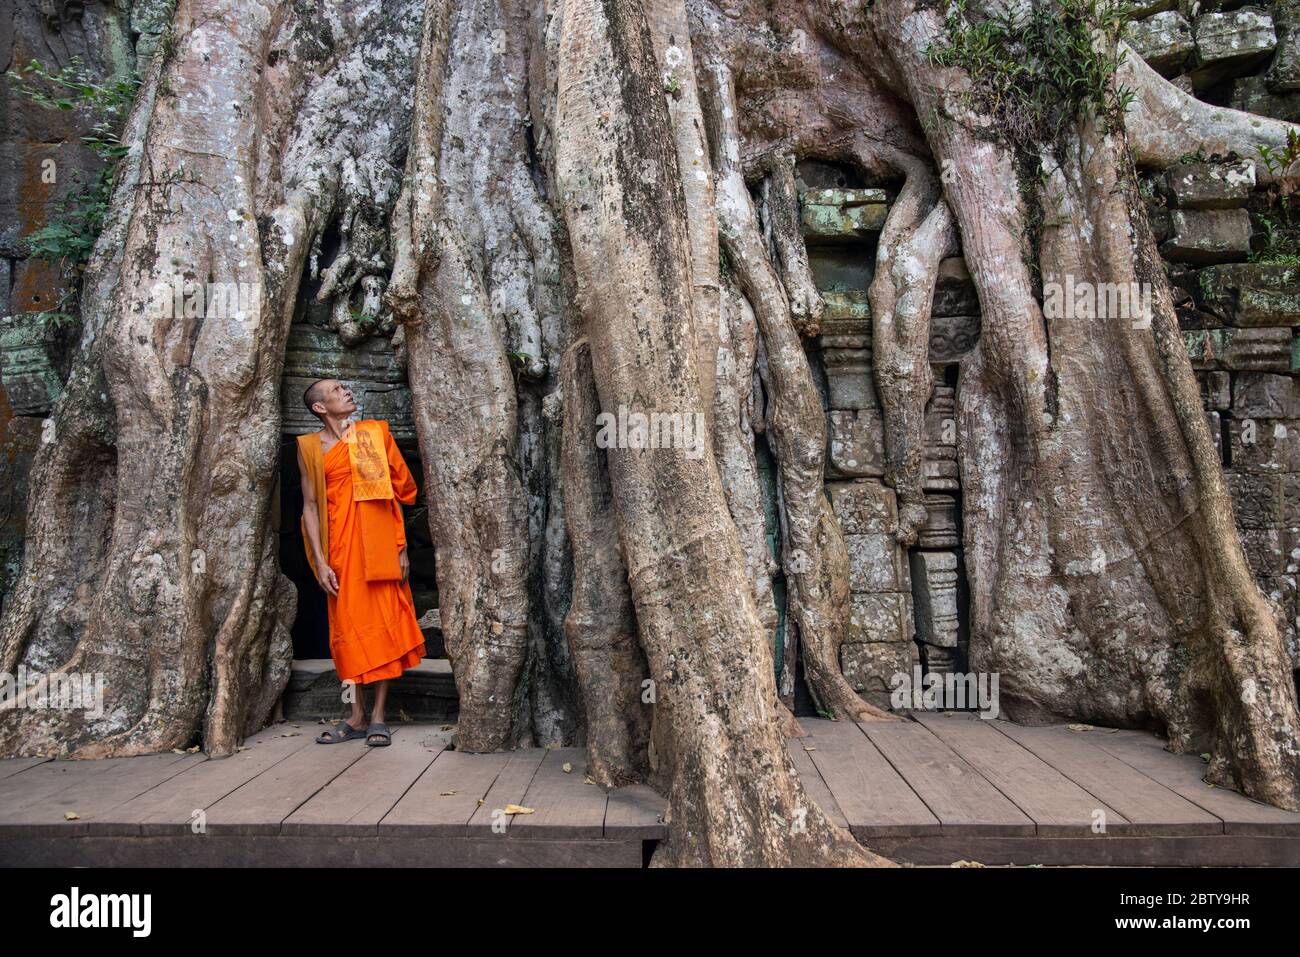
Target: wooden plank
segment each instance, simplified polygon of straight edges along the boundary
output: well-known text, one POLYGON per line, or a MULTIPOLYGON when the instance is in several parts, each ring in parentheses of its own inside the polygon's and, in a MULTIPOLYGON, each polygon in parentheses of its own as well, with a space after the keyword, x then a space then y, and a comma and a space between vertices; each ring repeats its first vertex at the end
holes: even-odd
POLYGON ((423 733, 411 728, 394 735, 390 747, 369 749, 363 760, 358 760, 286 818, 281 826, 281 834, 312 834, 318 836, 343 836, 377 832, 377 825, 432 763, 451 739, 451 731, 423 733))
POLYGON ((882 838, 872 843, 873 850, 896 861, 922 865, 949 865, 958 861, 974 861, 989 865, 1168 867, 1300 867, 1300 839, 1244 835, 1125 836, 1087 837, 985 837, 956 832, 934 837, 882 838))
POLYGON ((100 774, 86 776, 37 805, 19 809, 10 817, 1 813, 0 834, 20 827, 28 837, 43 834, 71 836, 87 834, 94 820, 121 804, 207 760, 205 755, 198 753, 164 753, 132 757, 100 774), (67 813, 77 814, 76 820, 67 820, 67 813))
MULTIPOLYGON (((361 740, 353 740, 331 745, 319 745, 312 737, 310 747, 302 747, 212 805, 206 812, 206 828, 211 833, 240 834, 278 834, 283 821, 350 766, 375 752, 361 740)), ((396 727, 391 731, 394 742, 410 730, 396 727)))
POLYGON ((809 734, 802 742, 803 748, 816 748, 806 752, 815 765, 845 816, 855 837, 869 837, 883 833, 919 835, 938 832, 941 824, 935 815, 856 724, 804 718, 801 722, 809 734))
POLYGON ((976 770, 1033 820, 1040 835, 1080 836, 1124 833, 1128 823, 1126 818, 1018 744, 989 726, 991 722, 969 713, 917 713, 914 717, 976 770), (1101 832, 1092 830, 1099 823, 1105 827, 1101 832))
POLYGON ((1007 721, 996 721, 996 729, 1029 750, 1108 806, 1115 809, 1128 820, 1127 833, 1137 835, 1174 835, 1223 833, 1223 823, 1219 818, 1197 806, 1086 740, 1087 733, 1069 732, 1064 725, 1037 727, 1020 726, 1007 721))
POLYGON ((608 791, 604 830, 606 839, 661 839, 667 837, 667 827, 664 820, 668 805, 667 800, 647 785, 630 785, 608 791))
POLYGON ((524 798, 546 754, 546 750, 541 748, 521 749, 509 754, 509 759, 467 824, 466 835, 476 837, 507 835, 515 817, 504 813, 507 805, 523 805, 524 798))
POLYGON ((132 758, 109 758, 88 760, 57 760, 41 763, 0 781, 0 822, 21 821, 23 812, 46 802, 62 791, 103 774, 132 758))
POLYGON ((0 780, 4 779, 40 764, 50 761, 49 757, 36 756, 38 757, 10 758, 0 760, 0 780))
POLYGON ((511 824, 508 836, 515 838, 544 839, 562 837, 578 839, 603 837, 607 795, 603 788, 583 783, 586 775, 586 756, 584 750, 575 748, 558 748, 548 750, 524 797, 524 805, 533 809, 534 813, 518 816, 511 824), (566 773, 562 768, 565 763, 571 764, 572 772, 566 773))
POLYGON ((1009 836, 1035 834, 1035 823, 967 763, 923 726, 913 721, 867 723, 861 726, 872 742, 936 817, 944 829, 960 828, 964 833, 1009 836))
POLYGON ((315 745, 312 738, 304 735, 290 737, 263 732, 246 741, 243 750, 227 757, 205 761, 103 814, 88 828, 92 834, 190 834, 196 811, 205 811, 235 790, 295 752, 315 745))
POLYGON ((1300 813, 1290 812, 1254 800, 1234 790, 1207 785, 1203 779, 1206 767, 1198 756, 1172 753, 1164 750, 1165 740, 1140 732, 1121 731, 1113 734, 1089 734, 1088 741, 1222 820, 1226 833, 1300 837, 1300 813))
POLYGON ((504 753, 476 754, 444 750, 378 824, 379 835, 440 835, 448 837, 464 837, 467 832, 467 825, 498 776, 508 763, 510 757, 504 753))
POLYGON ((844 813, 810 755, 809 749, 814 748, 816 744, 808 737, 801 739, 791 739, 787 741, 787 749, 809 799, 822 809, 834 823, 847 829, 850 825, 844 813))

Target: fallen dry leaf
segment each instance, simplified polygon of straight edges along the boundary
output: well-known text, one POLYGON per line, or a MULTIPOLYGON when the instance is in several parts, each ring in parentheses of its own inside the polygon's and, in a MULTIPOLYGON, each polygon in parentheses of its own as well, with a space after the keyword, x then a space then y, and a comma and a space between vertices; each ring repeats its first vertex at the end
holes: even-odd
POLYGON ((952 863, 950 866, 954 868, 983 868, 986 866, 980 862, 965 860, 960 860, 952 863))
POLYGON ((806 752, 813 752, 817 750, 817 748, 815 747, 808 747, 806 746, 802 749, 806 752))
POLYGON ((73 820, 79 820, 79 815, 74 811, 67 811, 64 816, 66 820, 72 821, 73 820))
POLYGON ((536 813, 534 809, 514 804, 507 804, 502 813, 509 815, 514 815, 529 814, 536 813))
POLYGON ((454 795, 459 792, 455 790, 450 790, 448 791, 441 792, 440 796, 450 796, 454 795))
POLYGON ((573 768, 572 764, 569 762, 565 762, 562 766, 563 772, 567 774, 572 772, 573 768))
POLYGON ((404 710, 399 708, 399 719, 403 722, 409 722, 412 720, 408 714, 404 710))
POLYGON ((1086 732, 1094 730, 1092 726, 1087 724, 1069 724, 1067 727, 1068 730, 1074 732, 1086 732))

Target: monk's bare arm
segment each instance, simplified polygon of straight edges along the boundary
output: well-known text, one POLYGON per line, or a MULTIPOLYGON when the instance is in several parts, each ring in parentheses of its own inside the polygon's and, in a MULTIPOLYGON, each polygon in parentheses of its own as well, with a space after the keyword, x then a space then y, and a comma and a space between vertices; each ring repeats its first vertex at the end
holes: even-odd
POLYGON ((304 508, 303 517, 308 547, 311 552, 316 570, 318 583, 327 594, 337 597, 338 592, 336 575, 328 564, 321 542, 319 514, 315 488, 309 477, 300 450, 297 457, 304 500, 304 508))

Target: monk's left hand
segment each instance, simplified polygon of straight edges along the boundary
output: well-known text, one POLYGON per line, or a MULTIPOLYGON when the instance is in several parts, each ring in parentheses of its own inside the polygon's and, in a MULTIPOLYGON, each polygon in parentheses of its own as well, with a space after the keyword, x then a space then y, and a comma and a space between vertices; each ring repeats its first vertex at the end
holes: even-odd
POLYGON ((401 570, 403 582, 409 580, 409 573, 410 569, 409 560, 406 547, 404 545, 399 551, 399 565, 401 570))

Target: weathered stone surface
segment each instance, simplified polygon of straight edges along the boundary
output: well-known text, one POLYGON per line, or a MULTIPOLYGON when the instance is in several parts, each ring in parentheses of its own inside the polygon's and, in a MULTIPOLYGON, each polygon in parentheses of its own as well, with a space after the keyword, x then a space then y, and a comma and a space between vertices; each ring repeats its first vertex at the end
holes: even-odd
POLYGON ((1248 213, 1243 209, 1227 210, 1174 210, 1171 214, 1173 236, 1161 245, 1161 252, 1166 258, 1180 262, 1210 264, 1244 260, 1249 253, 1251 226, 1248 213))
POLYGON ((804 237, 811 242, 863 239, 877 232, 883 227, 888 207, 885 191, 877 189, 846 190, 842 189, 820 189, 807 191, 803 196, 801 220, 804 237))
POLYGON ((1290 371, 1292 360, 1292 331, 1288 328, 1253 328, 1231 329, 1220 328, 1184 331, 1184 338, 1195 370, 1224 369, 1235 371, 1284 372, 1290 371))
POLYGON ((933 316, 941 317, 956 316, 978 316, 981 312, 977 291, 963 257, 958 256, 942 260, 937 271, 935 290, 931 312, 933 316))
POLYGON ((1202 389, 1206 407, 1210 410, 1221 411, 1228 409, 1231 405, 1232 398, 1231 387, 1231 378, 1228 373, 1220 371, 1206 373, 1202 383, 1202 389))
MULTIPOLYGON (((915 643, 909 642, 896 642, 845 643, 840 649, 840 661, 842 673, 853 689, 859 692, 887 693, 897 684, 892 679, 899 674, 910 674, 914 665, 918 660, 915 643)), ((878 704, 878 699, 868 699, 878 704)))
POLYGON ((1259 529, 1249 528, 1239 528, 1240 535, 1246 559, 1253 575, 1257 579, 1265 579, 1277 575, 1285 566, 1284 555, 1281 543, 1281 531, 1276 528, 1259 529))
POLYGON ((1283 521, 1283 480, 1281 476, 1245 473, 1233 470, 1226 473, 1237 524, 1242 530, 1251 529, 1257 530, 1277 528, 1283 521))
POLYGON ((923 464, 923 487, 926 492, 954 492, 959 490, 959 468, 957 458, 957 423, 955 409, 955 389, 945 385, 936 385, 926 409, 926 437, 925 458, 923 464))
POLYGON ((931 316, 929 351, 929 362, 934 363, 947 363, 959 361, 974 348, 978 341, 981 328, 981 320, 979 315, 968 315, 964 316, 931 316))
POLYGON ((825 487, 831 501, 833 510, 844 534, 866 534, 870 533, 891 534, 897 532, 897 508, 895 492, 879 481, 865 480, 854 482, 828 482, 825 487))
POLYGON ((1194 24, 1197 69, 1192 74, 1198 90, 1227 77, 1244 75, 1251 72, 1264 63, 1277 44, 1277 38, 1271 16, 1258 8, 1244 7, 1238 10, 1208 13, 1198 18, 1194 24))
POLYGON ((414 438, 415 434, 411 415, 410 394, 404 372, 387 340, 377 337, 352 348, 344 347, 333 332, 302 324, 295 324, 290 332, 282 381, 282 431, 286 434, 299 434, 319 429, 319 421, 307 411, 302 402, 303 391, 317 378, 338 378, 352 390, 358 405, 357 417, 383 419, 389 422, 394 437, 400 440, 414 438))
POLYGON ((1165 172, 1164 192, 1172 207, 1182 209, 1233 209, 1245 207, 1250 194, 1256 184, 1256 165, 1252 159, 1221 163, 1179 163, 1165 172))
POLYGON ((828 466, 831 475, 843 477, 880 477, 884 475, 883 425, 880 412, 874 408, 854 410, 831 410, 830 417, 828 466))
POLYGON ((1126 24, 1123 36, 1137 54, 1156 70, 1166 77, 1175 76, 1194 54, 1196 47, 1190 23, 1178 12, 1169 10, 1126 24))
POLYGON ((1199 271, 1198 278, 1201 308, 1229 324, 1241 326, 1300 326, 1300 266, 1258 263, 1232 263, 1207 267, 1199 271))
POLYGON ((879 404, 874 385, 871 352, 866 349, 825 349, 822 354, 827 383, 829 405, 831 409, 847 410, 877 408, 879 404))
POLYGON ((1300 119, 1300 93, 1276 93, 1269 90, 1263 78, 1256 76, 1234 79, 1229 104, 1232 108, 1268 117, 1294 122, 1300 119))
MULTIPOLYGON (((823 323, 835 323, 842 320, 869 320, 871 315, 867 289, 858 290, 829 290, 821 292, 824 303, 823 323)), ((870 342, 870 327, 868 322, 867 329, 867 342, 870 342)))
POLYGON ((1300 465, 1300 420, 1234 418, 1229 421, 1230 460, 1233 471, 1243 473, 1274 473, 1296 471, 1300 465))
POLYGON ((21 416, 42 416, 48 414, 61 391, 61 383, 45 346, 44 325, 42 318, 32 314, 20 314, 15 316, 0 317, 0 384, 5 390, 12 413, 21 416))
POLYGON ((957 504, 955 496, 943 494, 926 494, 925 501, 927 512, 927 520, 919 531, 918 546, 925 548, 954 548, 960 543, 960 532, 957 519, 957 504))
POLYGON ((1291 330, 1286 328, 1245 328, 1237 330, 1230 338, 1223 360, 1225 368, 1236 371, 1286 372, 1290 370, 1292 339, 1291 330))
MULTIPOLYGON (((871 322, 869 318, 854 318, 850 319, 838 318, 827 319, 823 317, 821 331, 815 342, 824 350, 838 349, 855 350, 863 350, 870 353, 872 339, 871 322)), ((823 293, 824 298, 828 295, 823 293)))
POLYGON ((913 636, 912 595, 903 593, 888 593, 884 594, 857 594, 852 597, 847 642, 910 642, 913 636))
POLYGON ((885 593, 910 591, 910 578, 904 550, 898 547, 892 534, 846 534, 845 539, 850 561, 850 590, 856 593, 885 593))
POLYGON ((1290 376, 1258 373, 1242 373, 1236 377, 1232 405, 1234 416, 1269 419, 1300 418, 1300 381, 1290 376))
POLYGON ((42 419, 29 417, 11 417, 0 391, 0 604, 9 585, 20 574, 26 525, 26 504, 29 487, 28 479, 33 459, 40 445, 42 434, 42 419))
POLYGON ((910 569, 912 577, 916 627, 918 640, 927 644, 952 648, 957 647, 960 626, 957 601, 958 561, 956 553, 951 551, 927 552, 912 552, 910 559, 910 569))

